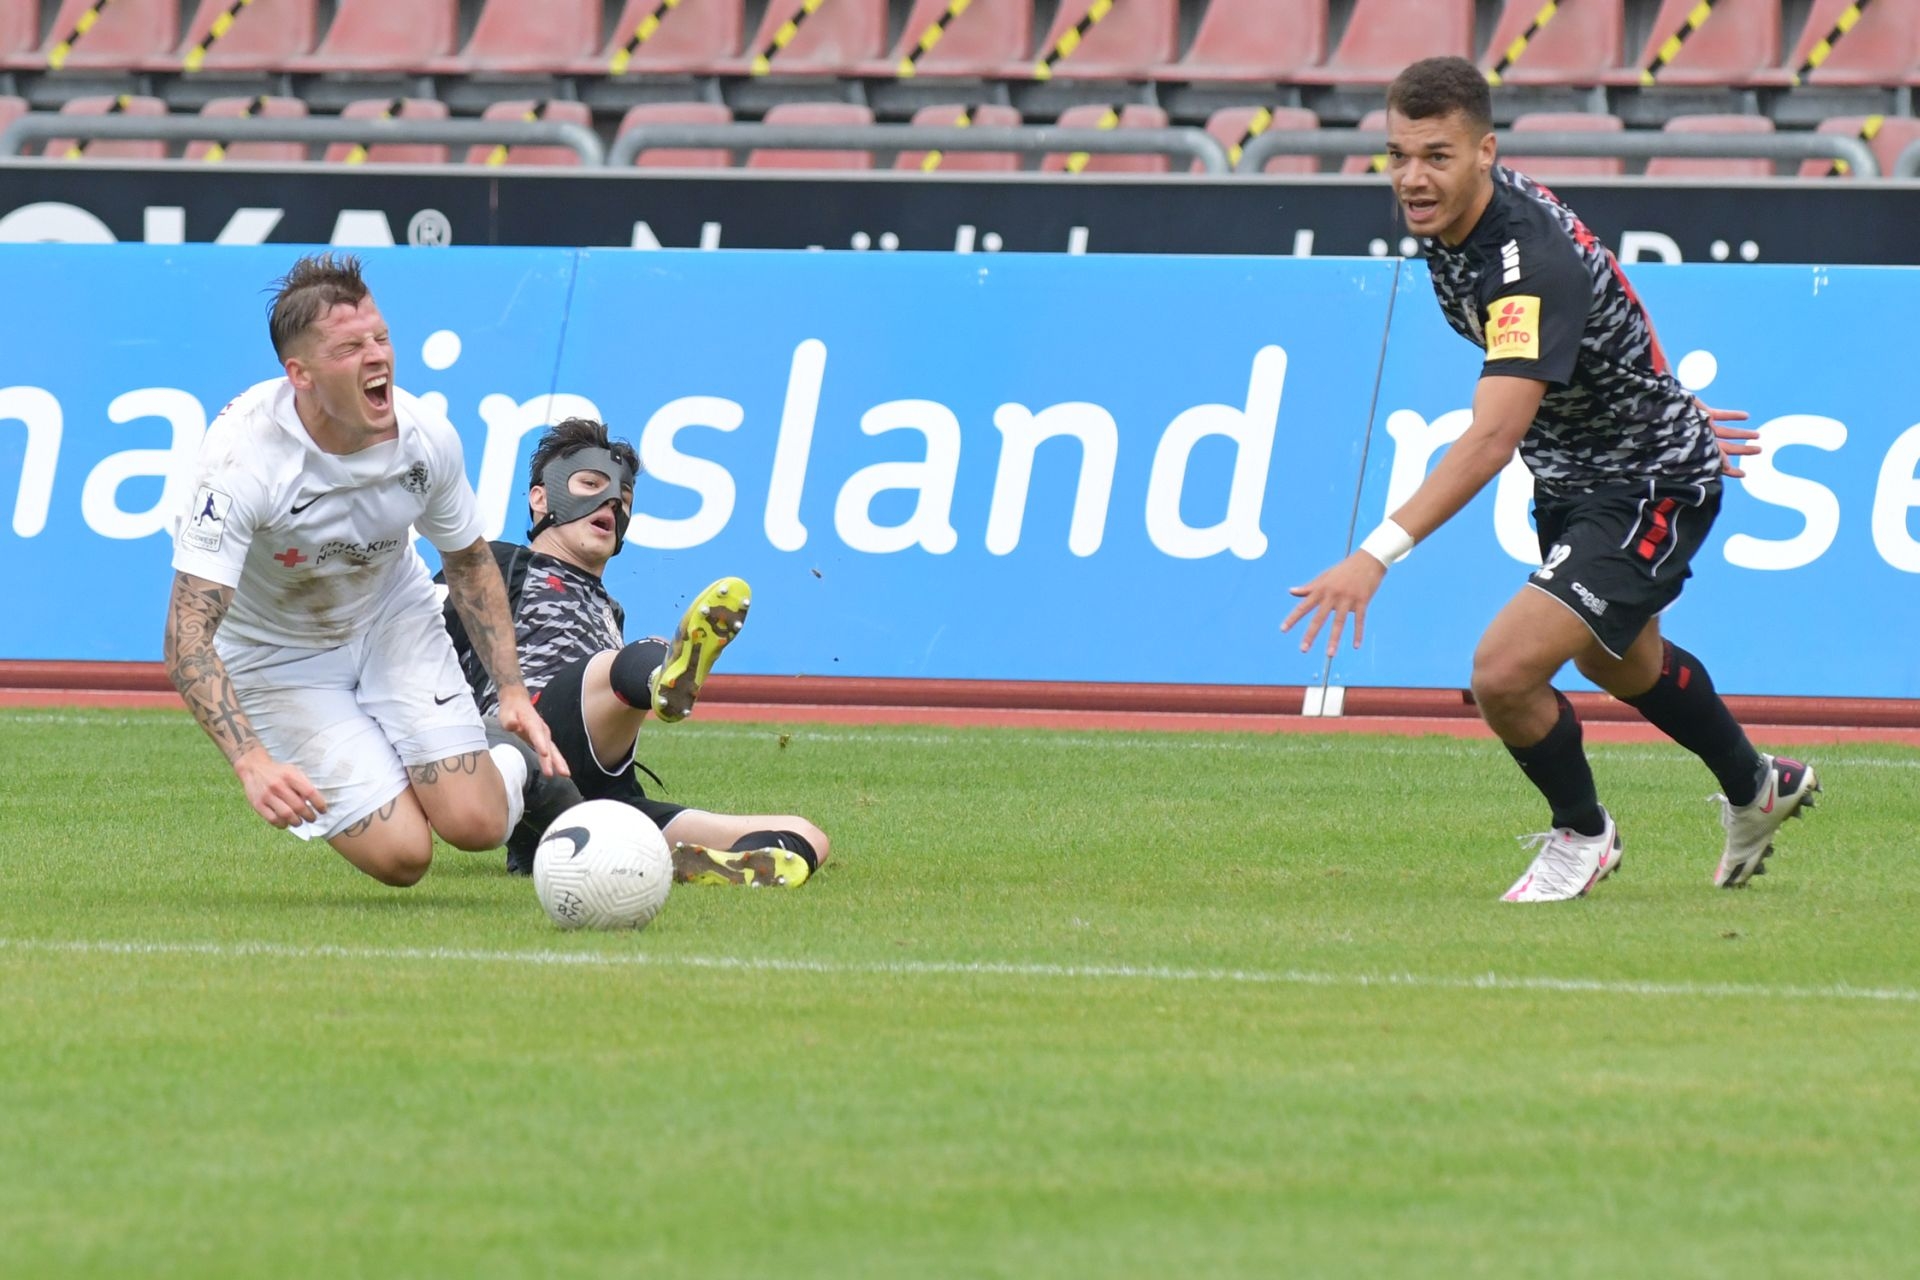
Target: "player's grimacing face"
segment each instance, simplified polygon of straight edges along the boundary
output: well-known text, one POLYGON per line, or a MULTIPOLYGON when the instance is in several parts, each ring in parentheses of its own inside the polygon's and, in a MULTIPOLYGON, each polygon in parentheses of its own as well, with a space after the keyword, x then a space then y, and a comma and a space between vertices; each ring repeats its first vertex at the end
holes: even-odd
MULTIPOLYGON (((564 557, 584 567, 597 568, 604 565, 616 552, 619 536, 611 507, 604 504, 585 518, 551 526, 542 536, 556 539, 568 554, 564 557)), ((610 497, 611 478, 598 471, 583 470, 573 473, 568 480, 569 491, 580 498, 610 497)), ((633 495, 631 487, 623 487, 620 492, 620 505, 627 515, 631 516, 633 495)), ((535 510, 543 517, 547 510, 544 489, 537 488, 533 491, 538 497, 535 510)))
POLYGON ((370 432, 390 431, 396 424, 393 381, 393 350, 386 322, 370 296, 355 305, 340 304, 314 322, 303 339, 303 352, 295 357, 315 399, 327 417, 337 423, 370 432))
POLYGON ((1493 135, 1479 130, 1462 111, 1414 120, 1390 109, 1387 118, 1388 146, 1388 175, 1411 232, 1455 245, 1465 238, 1484 205, 1495 155, 1493 135))

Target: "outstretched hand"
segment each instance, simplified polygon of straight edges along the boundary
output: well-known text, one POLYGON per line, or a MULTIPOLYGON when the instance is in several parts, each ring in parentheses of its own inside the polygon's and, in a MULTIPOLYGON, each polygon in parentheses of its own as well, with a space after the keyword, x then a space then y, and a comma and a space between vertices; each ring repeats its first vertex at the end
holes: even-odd
POLYGON ((1761 446, 1745 442, 1757 440, 1760 433, 1756 430, 1725 425, 1748 420, 1749 415, 1746 411, 1714 409, 1695 399, 1706 412, 1712 422, 1714 434, 1722 456, 1722 473, 1733 478, 1745 478, 1745 473, 1735 460, 1739 457, 1754 456, 1762 452, 1761 446))
POLYGON ((1353 648, 1359 648, 1363 639, 1366 609, 1387 571, 1378 559, 1364 551, 1356 551, 1310 580, 1308 584, 1291 588, 1289 593, 1301 600, 1281 624, 1282 633, 1291 630, 1303 617, 1309 622, 1300 644, 1301 653, 1308 652, 1323 625, 1331 623, 1326 653, 1329 659, 1336 654, 1340 640, 1350 617, 1353 625, 1353 648))
POLYGON ((544 776, 570 776, 570 769, 563 755, 555 748, 548 728, 523 689, 501 690, 496 715, 503 727, 521 737, 536 753, 544 776))

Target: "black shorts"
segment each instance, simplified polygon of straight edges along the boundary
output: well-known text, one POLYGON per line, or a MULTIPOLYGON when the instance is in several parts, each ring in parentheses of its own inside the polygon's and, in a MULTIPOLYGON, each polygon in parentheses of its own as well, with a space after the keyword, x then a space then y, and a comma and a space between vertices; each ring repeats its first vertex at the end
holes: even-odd
POLYGON ((595 756, 583 716, 583 680, 590 657, 561 667, 535 698, 536 707, 549 728, 556 746, 568 763, 574 781, 585 799, 615 799, 635 806, 662 829, 687 807, 647 797, 637 779, 632 753, 611 767, 603 766, 595 756))
POLYGON ((1657 483, 1566 498, 1536 500, 1534 514, 1544 564, 1529 577, 1529 584, 1557 598, 1585 623, 1605 650, 1621 658, 1650 620, 1674 602, 1691 573, 1690 562, 1707 537, 1721 504, 1721 484, 1714 480, 1705 485, 1670 485, 1657 483))

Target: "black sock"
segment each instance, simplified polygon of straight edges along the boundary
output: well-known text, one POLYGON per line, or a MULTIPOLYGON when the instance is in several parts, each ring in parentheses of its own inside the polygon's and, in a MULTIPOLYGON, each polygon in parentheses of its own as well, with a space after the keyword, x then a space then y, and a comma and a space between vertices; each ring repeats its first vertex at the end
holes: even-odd
POLYGON ((818 870, 818 856, 808 840, 796 832, 767 830, 748 833, 736 841, 727 851, 740 852, 777 847, 799 854, 807 863, 811 872, 818 870))
POLYGON ((1582 745, 1583 736, 1580 723, 1569 700, 1555 690, 1560 716, 1543 740, 1529 747, 1506 746, 1509 752, 1531 782, 1542 792, 1552 809, 1552 825, 1556 828, 1569 828, 1583 836, 1599 836, 1605 829, 1605 820, 1589 764, 1582 745))
POLYGON ((666 660, 668 648, 665 642, 655 639, 644 639, 628 644, 615 654, 609 674, 609 682, 616 695, 630 706, 650 710, 653 704, 650 683, 651 674, 666 660))
POLYGON ((1672 739, 1701 758, 1717 778, 1728 800, 1735 805, 1749 804, 1757 797, 1765 765, 1716 691, 1711 678, 1697 658, 1667 640, 1664 650, 1661 675, 1651 688, 1636 697, 1621 699, 1672 739))

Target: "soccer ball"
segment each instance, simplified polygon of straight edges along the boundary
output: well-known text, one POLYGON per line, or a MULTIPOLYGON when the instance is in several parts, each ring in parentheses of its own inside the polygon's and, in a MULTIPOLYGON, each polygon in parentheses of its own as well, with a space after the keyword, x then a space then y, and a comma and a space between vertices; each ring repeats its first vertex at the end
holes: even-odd
POLYGON ((634 807, 613 799, 588 800, 563 812, 547 829, 535 852, 532 878, 539 901, 552 920, 563 929, 641 929, 652 920, 666 900, 672 883, 672 858, 661 829, 634 807))

